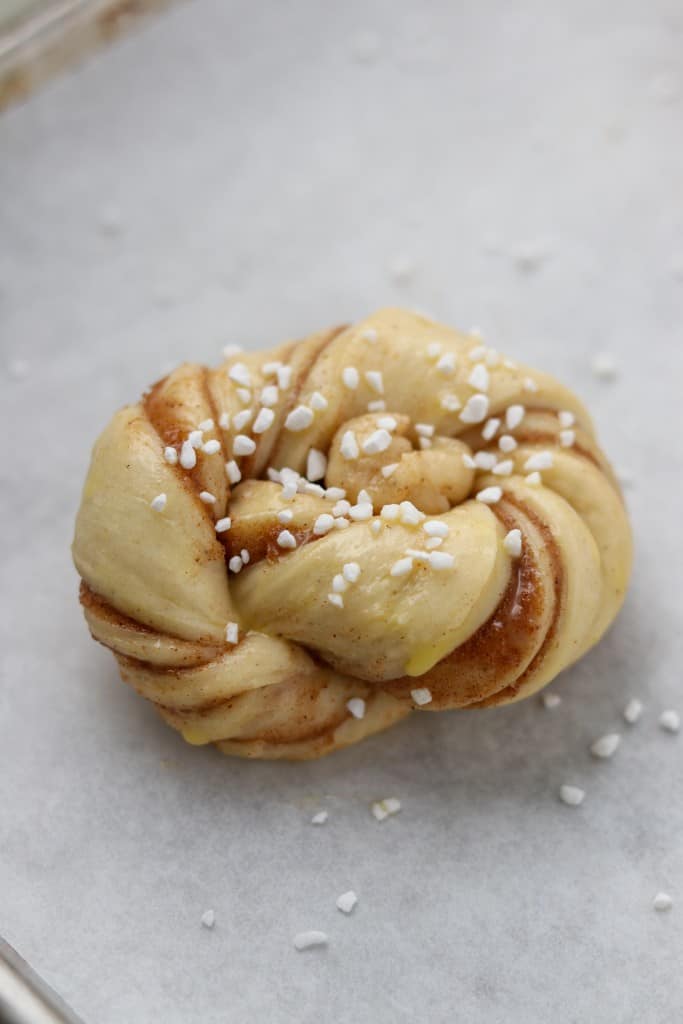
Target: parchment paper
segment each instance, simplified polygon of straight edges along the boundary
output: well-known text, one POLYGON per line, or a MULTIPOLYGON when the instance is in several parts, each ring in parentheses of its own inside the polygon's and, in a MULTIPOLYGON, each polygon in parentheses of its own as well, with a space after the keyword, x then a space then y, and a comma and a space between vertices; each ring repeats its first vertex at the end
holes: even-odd
POLYGON ((2 412, 2 690, 0 694, 0 930, 91 1024, 486 1022, 670 1024, 683 1015, 683 739, 657 728, 661 710, 682 707, 681 385, 683 381, 683 13, 677 0, 446 3, 372 0, 332 4, 199 0, 180 7, 0 118, 0 400, 2 412), (537 701, 485 713, 416 714, 402 727, 325 761, 300 765, 245 763, 187 746, 118 680, 111 656, 90 641, 80 613, 68 545, 90 446, 111 413, 182 358, 217 362, 226 342, 267 346, 390 303, 418 306, 465 328, 478 323, 490 345, 557 374, 586 399, 617 468, 632 481, 627 493, 638 549, 627 607, 601 646, 553 686, 563 703, 550 712, 537 701), (613 728, 623 732, 622 746, 608 763, 591 760, 589 742, 613 728), (329 948, 296 953, 292 935, 310 927, 328 932, 329 948), (369 814, 372 799, 398 796, 404 810, 380 825, 369 814), (556 793, 564 781, 587 789, 581 808, 564 807, 556 793), (618 376, 601 381, 590 368, 597 351, 613 355, 618 376), (647 705, 641 722, 629 729, 620 713, 632 695, 647 705), (336 896, 352 887, 360 901, 348 918, 335 909, 336 896), (651 908, 660 889, 675 899, 668 914, 651 908), (308 819, 324 807, 330 820, 316 829, 308 819), (213 932, 200 926, 207 908, 217 913, 213 932))

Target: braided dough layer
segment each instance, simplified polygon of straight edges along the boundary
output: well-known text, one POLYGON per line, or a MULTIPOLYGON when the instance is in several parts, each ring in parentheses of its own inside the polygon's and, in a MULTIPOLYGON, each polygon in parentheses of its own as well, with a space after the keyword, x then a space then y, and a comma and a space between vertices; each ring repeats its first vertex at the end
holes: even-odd
POLYGON ((95 445, 76 526, 73 557, 82 579, 81 600, 92 635, 115 653, 123 678, 192 744, 215 743, 223 752, 250 757, 303 759, 320 756, 394 724, 411 711, 488 706, 518 700, 538 691, 600 639, 623 602, 631 565, 631 534, 616 479, 597 443, 590 417, 576 397, 551 377, 505 360, 478 340, 410 312, 388 309, 350 327, 328 330, 269 351, 232 356, 216 369, 186 363, 151 388, 140 404, 118 411, 95 445), (356 718, 347 705, 353 697, 364 701, 364 716, 356 718))

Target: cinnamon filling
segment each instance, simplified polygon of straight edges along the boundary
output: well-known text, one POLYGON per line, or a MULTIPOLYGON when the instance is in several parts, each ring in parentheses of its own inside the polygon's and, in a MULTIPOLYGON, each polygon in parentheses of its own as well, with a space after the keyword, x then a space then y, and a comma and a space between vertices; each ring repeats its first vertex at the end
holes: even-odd
POLYGON ((288 530, 295 539, 297 550, 307 543, 320 540, 321 536, 313 533, 312 527, 297 527, 291 523, 281 523, 275 518, 265 522, 257 532, 252 530, 241 530, 239 519, 234 520, 230 530, 223 534, 218 535, 226 549, 226 560, 235 555, 239 555, 241 550, 246 549, 249 553, 249 562, 243 567, 243 571, 265 559, 270 562, 276 561, 291 550, 278 546, 277 539, 281 532, 288 530))
POLYGON ((506 500, 526 515, 542 536, 551 562, 554 593, 553 614, 541 646, 530 663, 519 678, 491 697, 480 702, 475 706, 486 707, 512 697, 517 693, 523 683, 539 668, 556 633, 563 606, 564 586, 564 569, 559 548, 549 527, 526 503, 507 494, 506 500))
MULTIPOLYGON (((264 727, 258 734, 233 738, 225 737, 210 742, 252 743, 257 742, 283 744, 320 739, 333 732, 351 716, 345 708, 332 712, 321 723, 315 705, 330 683, 314 684, 307 688, 299 687, 293 691, 289 680, 268 688, 267 699, 269 705, 256 712, 256 718, 278 712, 277 704, 284 690, 288 690, 290 699, 294 693, 294 700, 288 700, 285 726, 272 725, 264 727)), ((208 717, 220 707, 228 711, 249 694, 239 694, 226 699, 199 704, 190 711, 185 712, 165 707, 162 703, 154 702, 165 718, 180 728, 199 719, 208 717)))
MULTIPOLYGON (((546 444, 550 446, 556 446, 558 442, 558 436, 548 432, 531 430, 527 431, 518 428, 515 432, 515 437, 519 445, 530 444, 546 444)), ((568 448, 561 450, 570 453, 578 454, 585 458, 595 465, 599 469, 603 469, 599 461, 592 452, 575 442, 568 448)))
MULTIPOLYGON (((438 662, 432 669, 418 677, 406 677, 381 684, 382 688, 396 696, 406 696, 417 686, 427 687, 432 695, 431 708, 475 705, 496 693, 510 681, 514 681, 529 657, 529 650, 538 646, 547 598, 544 575, 535 557, 532 545, 525 544, 519 557, 513 563, 509 581, 495 611, 468 639, 438 662)), ((508 495, 492 509, 507 530, 525 527, 507 506, 508 495)))
POLYGON ((91 590, 85 581, 81 579, 79 590, 79 601, 83 607, 93 612, 97 617, 107 621, 111 624, 137 632, 152 635, 158 635, 154 629, 124 615, 115 609, 101 597, 91 590))

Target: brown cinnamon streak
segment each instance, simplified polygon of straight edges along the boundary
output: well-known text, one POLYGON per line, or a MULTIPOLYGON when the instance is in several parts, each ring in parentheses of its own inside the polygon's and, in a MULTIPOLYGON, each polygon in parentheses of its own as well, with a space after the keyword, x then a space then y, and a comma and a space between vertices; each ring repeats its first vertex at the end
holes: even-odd
MULTIPOLYGON (((490 699, 494 702, 499 691, 515 686, 531 656, 544 643, 541 636, 546 602, 553 597, 546 590, 545 576, 535 556, 533 545, 524 544, 520 557, 513 562, 509 581, 498 605, 492 615, 463 643, 438 662, 432 669, 418 677, 405 677, 382 684, 382 688, 396 696, 407 696, 414 687, 427 687, 433 696, 428 709, 438 710, 451 707, 477 706, 490 699)), ((506 529, 521 528, 524 533, 524 523, 507 495, 493 510, 506 529)))
POLYGON ((539 668, 556 633, 564 602, 565 575, 562 557, 559 547, 549 527, 528 504, 507 494, 506 500, 526 515, 542 536, 546 546, 546 550, 551 562, 552 572, 552 584, 554 592, 553 614, 541 646, 530 663, 514 684, 497 693, 494 699, 482 702, 481 706, 497 702, 501 699, 507 699, 514 695, 519 689, 539 668))
POLYGON ((277 538, 284 529, 288 530, 295 537, 297 551, 302 545, 321 539, 313 533, 312 528, 298 528, 291 524, 281 524, 273 512, 273 519, 264 524, 258 532, 251 530, 241 530, 240 518, 233 519, 231 530, 219 536, 226 548, 227 558, 238 554, 245 548, 249 551, 250 559, 246 569, 265 559, 272 562, 289 553, 289 549, 284 549, 278 545, 277 538))

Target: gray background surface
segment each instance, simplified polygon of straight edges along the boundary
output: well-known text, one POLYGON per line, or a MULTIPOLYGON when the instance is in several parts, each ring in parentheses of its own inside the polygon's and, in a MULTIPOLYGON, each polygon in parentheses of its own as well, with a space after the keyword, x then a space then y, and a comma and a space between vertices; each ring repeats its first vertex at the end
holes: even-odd
POLYGON ((656 727, 663 707, 683 707, 681 688, 681 415, 683 291, 683 9, 677 0, 470 2, 228 3, 201 0, 175 10, 0 118, 0 408, 2 412, 2 687, 0 693, 0 930, 92 1024, 484 1022, 670 1024, 683 1015, 683 740, 656 727), (110 413, 183 357, 216 362, 225 342, 265 346, 393 302, 419 306, 463 327, 479 324, 491 345, 561 376, 588 401, 615 465, 633 481, 627 493, 637 541, 636 571, 625 611, 601 646, 553 686, 563 704, 551 713, 536 700, 495 711, 414 716, 403 726, 323 762, 298 765, 245 763, 186 746, 117 677, 111 656, 90 641, 79 611, 69 551, 73 519, 92 441, 110 413), (590 740, 616 726, 626 734, 614 761, 596 764, 586 751, 590 740), (329 931, 329 949, 296 953, 291 936, 306 927, 329 931), (369 801, 390 794, 403 800, 402 814, 378 825, 369 814, 369 801), (589 368, 595 351, 612 352, 620 373, 611 384, 597 380, 589 368), (557 787, 566 780, 587 788, 585 804, 574 810, 557 801, 557 787), (642 697, 647 713, 632 730, 619 717, 629 696, 642 697), (335 897, 351 887, 360 901, 349 919, 335 910, 335 897), (660 888, 674 896, 673 911, 657 915, 650 903, 660 888), (213 933, 198 924, 207 906, 217 911, 213 933), (309 816, 325 805, 328 825, 314 829, 309 816))

